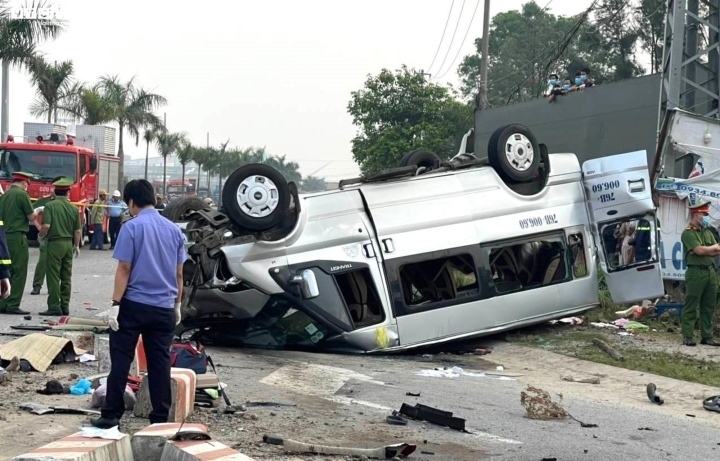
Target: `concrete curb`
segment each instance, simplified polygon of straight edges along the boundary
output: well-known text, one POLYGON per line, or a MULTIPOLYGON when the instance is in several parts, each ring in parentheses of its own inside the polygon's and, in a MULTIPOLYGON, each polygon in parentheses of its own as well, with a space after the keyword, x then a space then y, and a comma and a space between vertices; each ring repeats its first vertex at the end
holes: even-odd
POLYGON ((219 442, 209 440, 206 441, 167 442, 164 447, 160 461, 255 461, 255 460, 219 442))
POLYGON ((69 436, 35 449, 25 454, 14 457, 11 461, 45 461, 52 460, 75 461, 134 461, 130 437, 126 435, 121 440, 108 440, 97 438, 80 437, 81 431, 69 436))
POLYGON ((208 430, 206 426, 201 424, 185 423, 157 423, 149 426, 133 435, 131 443, 134 456, 136 460, 151 461, 160 461, 166 442, 171 438, 177 434, 180 429, 184 432, 194 432, 207 434, 208 430))

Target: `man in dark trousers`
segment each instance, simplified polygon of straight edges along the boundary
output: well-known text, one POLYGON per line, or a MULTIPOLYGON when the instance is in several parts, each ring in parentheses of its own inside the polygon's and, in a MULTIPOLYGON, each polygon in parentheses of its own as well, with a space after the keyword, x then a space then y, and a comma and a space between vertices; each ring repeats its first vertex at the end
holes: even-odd
POLYGON ((110 248, 112 251, 115 247, 116 243, 123 221, 122 217, 127 207, 126 201, 122 201, 120 191, 114 191, 111 199, 107 203, 106 212, 109 218, 109 228, 110 248))
POLYGON ((11 259, 7 244, 5 230, 3 222, 0 220, 0 299, 6 299, 10 295, 11 289, 10 275, 11 259))
POLYGON ((15 288, 7 299, 0 299, 0 313, 4 314, 25 315, 30 313, 19 308, 22 300, 27 277, 29 256, 27 236, 29 229, 29 223, 35 220, 36 216, 27 190, 33 175, 22 172, 13 172, 13 184, 0 198, 0 216, 4 224, 7 242, 12 262, 11 269, 11 283, 15 288))
POLYGON ((92 426, 103 428, 116 427, 125 410, 124 395, 128 375, 139 336, 142 335, 148 367, 149 390, 152 408, 149 418, 151 423, 167 422, 171 403, 170 350, 176 325, 180 322, 180 309, 183 281, 183 265, 186 258, 183 234, 175 224, 161 216, 155 208, 155 199, 152 185, 147 180, 132 180, 125 187, 123 197, 134 219, 127 221, 121 229, 113 256, 118 262, 111 308, 108 313, 108 321, 110 328, 110 347, 111 369, 107 382, 106 402, 99 418, 91 419, 92 426))
POLYGON ((38 238, 46 241, 46 255, 48 294, 48 309, 39 315, 53 316, 70 315, 69 306, 71 295, 71 286, 73 257, 79 257, 79 247, 82 236, 80 216, 78 208, 69 201, 68 197, 69 189, 75 182, 68 178, 62 178, 52 183, 55 188, 56 199, 48 203, 43 210, 43 224, 39 233, 38 238))

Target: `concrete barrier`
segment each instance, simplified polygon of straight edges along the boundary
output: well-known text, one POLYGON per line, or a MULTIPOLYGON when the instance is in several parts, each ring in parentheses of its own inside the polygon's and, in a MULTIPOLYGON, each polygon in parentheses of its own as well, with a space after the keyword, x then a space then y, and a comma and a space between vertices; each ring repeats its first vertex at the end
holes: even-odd
POLYGON ((212 440, 200 441, 168 442, 165 444, 160 461, 255 461, 255 460, 230 448, 223 444, 212 440))
POLYGON ((177 434, 180 429, 184 432, 195 432, 208 434, 207 427, 201 424, 185 423, 177 423, 161 423, 151 425, 134 434, 131 441, 133 454, 136 460, 151 461, 160 461, 163 450, 165 445, 168 440, 177 434))
POLYGON ((14 457, 11 461, 46 461, 51 460, 74 461, 135 461, 133 454, 130 437, 126 436, 119 440, 109 440, 94 438, 81 437, 79 432, 69 436, 35 449, 25 454, 14 457))
MULTIPOLYGON (((189 369, 175 368, 171 368, 171 379, 172 402, 168 422, 180 422, 186 420, 189 415, 193 412, 195 400, 196 380, 196 375, 194 371, 189 369)), ((152 408, 148 384, 148 377, 145 376, 140 386, 139 392, 137 394, 137 402, 134 409, 134 415, 137 417, 148 418, 152 408)))

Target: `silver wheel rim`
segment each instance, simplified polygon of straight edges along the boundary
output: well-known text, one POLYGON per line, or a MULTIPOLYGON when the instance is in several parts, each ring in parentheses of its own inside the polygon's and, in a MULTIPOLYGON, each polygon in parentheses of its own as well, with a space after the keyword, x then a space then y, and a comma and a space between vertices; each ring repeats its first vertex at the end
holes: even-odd
POLYGON ((531 141, 524 135, 519 133, 515 133, 509 136, 505 144, 505 154, 509 164, 515 171, 525 171, 529 169, 533 162, 534 156, 534 151, 531 141))
POLYGON ((242 181, 237 191, 237 202, 240 208, 245 214, 254 218, 263 218, 273 213, 277 207, 279 202, 279 192, 277 187, 273 181, 264 176, 259 175, 255 175, 249 177, 242 181))

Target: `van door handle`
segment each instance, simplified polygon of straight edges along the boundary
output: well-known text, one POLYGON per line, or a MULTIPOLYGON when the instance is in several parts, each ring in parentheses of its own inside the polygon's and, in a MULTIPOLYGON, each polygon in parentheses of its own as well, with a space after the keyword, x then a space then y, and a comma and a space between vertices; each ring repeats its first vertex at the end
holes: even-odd
POLYGON ((387 239, 382 240, 384 247, 386 253, 393 253, 395 250, 394 245, 392 239, 389 238, 387 239))
POLYGON ((364 252, 366 257, 369 258, 373 258, 375 257, 375 253, 373 247, 372 248, 372 243, 369 243, 364 245, 364 252))

